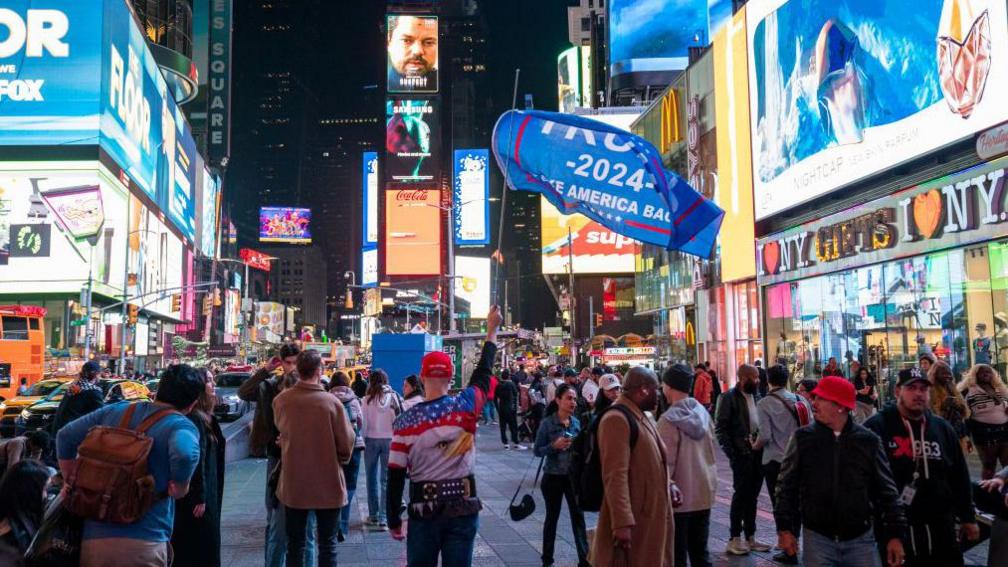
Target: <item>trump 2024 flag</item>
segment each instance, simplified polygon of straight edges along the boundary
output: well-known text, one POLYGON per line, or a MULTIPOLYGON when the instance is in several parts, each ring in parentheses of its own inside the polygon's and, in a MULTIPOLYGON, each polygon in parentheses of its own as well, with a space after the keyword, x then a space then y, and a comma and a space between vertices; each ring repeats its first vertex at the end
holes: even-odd
POLYGON ((714 203, 706 199, 677 175, 664 169, 658 151, 646 140, 616 127, 580 116, 533 110, 525 111, 511 110, 502 115, 496 124, 493 135, 494 154, 512 189, 540 192, 564 214, 581 213, 615 232, 640 241, 678 250, 704 258, 710 257, 724 214, 714 203))

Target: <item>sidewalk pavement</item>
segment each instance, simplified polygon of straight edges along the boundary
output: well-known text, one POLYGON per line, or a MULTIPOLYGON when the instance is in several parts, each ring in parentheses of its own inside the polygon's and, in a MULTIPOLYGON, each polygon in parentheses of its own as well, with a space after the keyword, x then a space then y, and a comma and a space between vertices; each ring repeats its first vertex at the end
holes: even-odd
MULTIPOLYGON (((527 493, 536 462, 531 451, 504 450, 500 445, 498 426, 481 426, 477 438, 477 476, 480 496, 484 504, 474 555, 474 565, 484 567, 499 566, 540 567, 541 537, 545 511, 540 491, 535 490, 536 512, 521 522, 512 522, 508 515, 509 502, 523 475, 528 471, 529 476, 521 493, 527 493)), ((264 498, 266 467, 265 459, 245 459, 228 464, 222 518, 222 566, 263 566, 265 517, 264 498)), ((339 547, 338 561, 341 567, 387 567, 405 565, 405 544, 393 540, 387 532, 363 530, 362 523, 367 514, 364 471, 362 466, 350 535, 339 547)), ((723 552, 727 543, 731 492, 731 474, 727 459, 719 455, 718 468, 719 486, 711 521, 710 551, 714 564, 719 567, 761 567, 779 565, 771 560, 772 553, 755 553, 745 557, 728 557, 723 552)), ((557 567, 577 566, 577 557, 572 541, 570 524, 565 509, 561 514, 555 554, 557 567)), ((777 542, 769 498, 764 487, 759 499, 757 539, 772 544, 777 542)), ((967 554, 967 565, 986 565, 987 547, 986 542, 967 554)), ((587 523, 590 528, 596 524, 596 514, 587 514, 587 523)))

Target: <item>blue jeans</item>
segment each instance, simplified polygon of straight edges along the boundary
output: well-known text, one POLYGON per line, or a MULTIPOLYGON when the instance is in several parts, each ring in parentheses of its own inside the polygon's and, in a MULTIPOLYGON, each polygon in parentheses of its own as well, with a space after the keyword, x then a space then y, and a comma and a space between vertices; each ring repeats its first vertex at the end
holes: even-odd
POLYGON ((881 561, 873 532, 869 530, 860 536, 850 540, 837 542, 830 538, 805 528, 803 536, 802 560, 805 567, 881 567, 881 561))
MULTIPOLYGON (((282 504, 273 508, 267 508, 267 540, 265 548, 266 557, 265 562, 266 567, 284 567, 288 544, 288 538, 286 528, 286 515, 282 504)), ((310 567, 316 565, 317 550, 316 541, 316 521, 314 513, 309 513, 307 521, 307 533, 305 544, 304 565, 310 567)))
POLYGON ((352 454, 350 461, 342 467, 345 479, 347 494, 347 503, 340 511, 339 531, 344 535, 349 534, 349 522, 352 511, 354 498, 357 486, 357 482, 363 449, 355 449, 352 454))
MULTIPOLYGON (((266 502, 267 518, 265 556, 265 567, 284 567, 288 540, 286 530, 286 525, 284 508, 267 487, 266 502)), ((316 529, 314 513, 308 516, 308 530, 305 549, 304 565, 311 567, 316 564, 316 542, 315 533, 316 529)), ((268 471, 273 471, 276 460, 271 457, 268 461, 268 471)))
POLYGON ((451 518, 437 518, 425 520, 410 519, 407 526, 407 567, 437 567, 439 554, 444 567, 471 567, 475 540, 479 524, 478 514, 451 518))
POLYGON ((386 522, 386 508, 388 465, 389 454, 391 439, 366 438, 364 454, 366 473, 366 483, 368 494, 368 519, 382 523, 386 522))
POLYGON ((319 567, 336 567, 337 563, 336 553, 337 543, 336 535, 339 516, 339 509, 324 509, 312 510, 285 508, 288 541, 287 562, 290 567, 311 567, 315 564, 307 562, 306 558, 308 554, 307 535, 314 532, 312 518, 317 518, 319 551, 319 567))
POLYGON ((488 423, 492 421, 497 419, 496 412, 495 403, 491 400, 487 400, 483 407, 482 414, 482 419, 488 423))

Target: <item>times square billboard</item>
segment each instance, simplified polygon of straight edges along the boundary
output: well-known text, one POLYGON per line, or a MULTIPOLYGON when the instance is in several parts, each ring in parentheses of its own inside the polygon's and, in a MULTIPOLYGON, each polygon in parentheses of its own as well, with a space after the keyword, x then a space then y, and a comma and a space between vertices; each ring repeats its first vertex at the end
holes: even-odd
POLYGON ((0 25, 0 146, 100 146, 183 234, 190 241, 195 241, 196 146, 188 123, 174 101, 166 83, 127 4, 122 0, 87 0, 76 2, 53 0, 20 0, 4 4, 0 25))
POLYGON ((384 166, 386 170, 386 179, 394 183, 434 183, 437 174, 438 146, 440 138, 440 117, 437 111, 437 101, 432 99, 387 99, 386 104, 386 157, 384 166))
POLYGON ((310 244, 312 239, 310 230, 311 216, 311 210, 306 208, 282 207, 260 207, 259 218, 259 242, 305 244, 310 244))
POLYGON ((437 16, 406 14, 389 14, 387 20, 387 93, 419 93, 432 94, 438 92, 439 70, 439 55, 438 20, 437 16))

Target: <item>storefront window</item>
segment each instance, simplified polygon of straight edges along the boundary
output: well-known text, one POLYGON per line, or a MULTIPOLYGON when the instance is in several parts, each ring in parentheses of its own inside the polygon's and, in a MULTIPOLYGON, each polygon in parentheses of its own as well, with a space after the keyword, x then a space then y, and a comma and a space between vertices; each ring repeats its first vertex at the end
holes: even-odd
POLYGON ((746 363, 751 364, 758 360, 764 361, 762 345, 760 339, 758 293, 754 280, 732 285, 735 311, 735 349, 736 363, 741 364, 746 363))
POLYGON ((976 363, 992 363, 1003 373, 1008 359, 1008 241, 935 253, 764 288, 768 345, 776 363, 785 364, 795 378, 819 378, 826 362, 834 356, 848 377, 852 361, 858 361, 879 378, 882 393, 889 396, 898 370, 917 365, 921 354, 930 353, 949 364, 958 377, 976 363))

